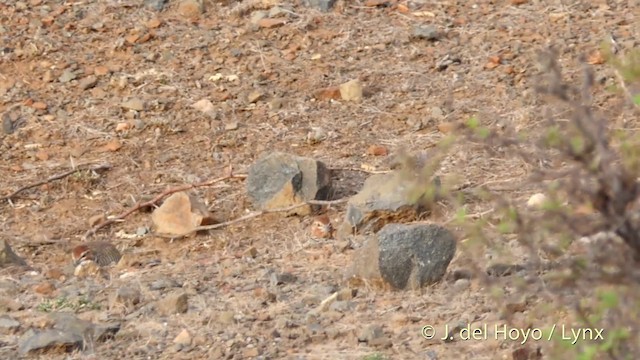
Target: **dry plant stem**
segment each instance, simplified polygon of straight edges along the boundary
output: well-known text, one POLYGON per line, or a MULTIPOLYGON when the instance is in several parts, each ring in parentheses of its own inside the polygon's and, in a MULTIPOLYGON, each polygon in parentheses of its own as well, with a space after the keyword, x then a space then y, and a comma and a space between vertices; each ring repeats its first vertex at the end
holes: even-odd
POLYGON ((361 172, 371 174, 385 174, 390 172, 390 170, 368 170, 356 168, 330 168, 331 171, 348 171, 361 172))
MULTIPOLYGON (((302 207, 306 205, 333 205, 347 202, 350 198, 343 198, 341 199, 328 201, 318 200, 311 200, 303 203, 297 204, 282 208, 264 210, 252 212, 238 218, 217 224, 202 226, 194 227, 193 232, 216 229, 228 226, 234 224, 238 223, 270 213, 286 212, 302 207)), ((174 237, 181 237, 179 234, 174 237)))
POLYGON ((131 208, 120 214, 96 225, 85 233, 83 237, 84 240, 88 239, 91 235, 95 234, 98 230, 125 218, 131 214, 143 208, 155 205, 157 202, 170 195, 178 192, 190 190, 196 188, 210 186, 219 182, 232 179, 243 179, 247 176, 243 174, 234 174, 230 172, 229 175, 209 181, 199 183, 180 186, 172 188, 166 190, 149 201, 139 202, 131 208))
POLYGON ((92 171, 105 170, 111 169, 112 166, 109 164, 98 164, 100 165, 82 164, 84 165, 79 165, 75 168, 66 172, 56 175, 50 177, 44 180, 24 186, 16 190, 10 194, 1 198, 0 200, 10 200, 17 195, 22 192, 26 190, 52 182, 58 180, 62 179, 66 177, 74 174, 81 171, 88 170, 92 171))
MULTIPOLYGON (((464 216, 464 219, 479 219, 486 215, 490 214, 496 210, 492 207, 491 209, 481 212, 470 214, 464 216)), ((447 225, 459 219, 457 218, 459 217, 453 217, 443 223, 442 225, 447 225)))

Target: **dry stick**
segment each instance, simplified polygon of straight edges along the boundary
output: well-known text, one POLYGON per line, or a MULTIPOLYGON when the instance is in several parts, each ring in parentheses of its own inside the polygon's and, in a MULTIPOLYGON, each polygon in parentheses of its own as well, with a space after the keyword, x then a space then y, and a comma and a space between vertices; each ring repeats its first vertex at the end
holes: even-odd
POLYGON ((83 237, 85 240, 90 236, 96 233, 100 229, 125 218, 131 214, 141 209, 154 205, 165 197, 174 193, 189 190, 200 187, 210 186, 219 182, 231 179, 241 179, 246 178, 246 175, 229 173, 229 175, 209 181, 194 184, 190 184, 171 188, 166 190, 149 201, 139 202, 126 211, 114 217, 108 219, 96 225, 85 233, 83 237))
MULTIPOLYGON (((480 218, 491 213, 495 211, 495 210, 496 209, 492 208, 490 209, 482 212, 470 214, 464 216, 465 219, 469 219, 480 218)), ((459 217, 455 216, 444 222, 442 225, 447 225, 457 220, 458 218, 459 217)))
POLYGON ((60 174, 52 176, 44 180, 31 184, 22 187, 10 194, 1 198, 0 200, 10 200, 17 195, 22 192, 29 189, 49 183, 53 181, 62 179, 75 173, 85 170, 97 171, 98 170, 106 170, 111 168, 111 164, 104 164, 96 165, 84 164, 82 165, 78 165, 76 168, 60 174))
POLYGON ((384 174, 389 173, 392 171, 390 170, 368 170, 356 168, 330 168, 330 170, 335 171, 347 171, 362 172, 372 174, 384 174))
MULTIPOLYGON (((248 220, 257 217, 270 213, 286 212, 302 207, 306 205, 333 205, 342 203, 347 202, 350 198, 342 198, 335 200, 328 201, 318 200, 311 200, 301 203, 282 208, 270 209, 252 212, 248 214, 235 219, 220 223, 211 225, 201 226, 196 227, 189 233, 200 231, 217 229, 248 220)), ((175 235, 176 238, 187 235, 175 235)))

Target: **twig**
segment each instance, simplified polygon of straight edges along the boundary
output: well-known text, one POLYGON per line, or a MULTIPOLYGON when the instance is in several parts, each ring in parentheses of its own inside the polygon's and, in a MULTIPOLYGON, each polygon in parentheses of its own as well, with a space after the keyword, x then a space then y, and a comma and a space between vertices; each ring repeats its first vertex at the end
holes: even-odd
POLYGON ((391 170, 368 170, 357 168, 330 168, 330 170, 335 171, 347 171, 362 172, 372 174, 385 174, 391 172, 391 170))
MULTIPOLYGON (((490 209, 482 212, 470 214, 465 215, 464 218, 467 219, 478 219, 495 211, 495 210, 496 209, 492 208, 490 209)), ((459 218, 456 216, 452 218, 451 218, 443 223, 443 225, 447 225, 457 220, 459 218)))
POLYGON ((194 184, 184 185, 168 189, 148 201, 136 203, 133 207, 122 213, 114 217, 108 219, 96 225, 85 233, 83 237, 85 240, 90 236, 95 234, 98 230, 121 220, 133 213, 141 209, 154 205, 165 197, 174 193, 194 189, 194 188, 210 186, 219 182, 231 179, 243 179, 247 176, 243 174, 233 174, 231 168, 226 176, 212 180, 194 184))
POLYGON ((350 198, 342 198, 340 199, 327 201, 319 200, 311 200, 301 203, 282 208, 270 209, 255 211, 235 219, 220 223, 216 224, 195 227, 191 232, 198 231, 211 230, 220 228, 224 227, 241 222, 270 213, 286 212, 308 205, 333 205, 347 202, 350 198))
POLYGON ((347 202, 350 198, 341 198, 341 199, 325 201, 326 200, 312 200, 282 208, 270 209, 255 211, 234 219, 227 221, 215 224, 195 227, 189 231, 183 234, 160 234, 158 233, 152 235, 156 236, 177 239, 194 233, 199 231, 212 230, 217 229, 245 221, 267 214, 272 213, 287 212, 308 205, 333 205, 347 202))
POLYGON ((10 200, 17 195, 22 192, 26 190, 52 182, 56 180, 59 180, 78 172, 86 170, 96 171, 101 170, 107 170, 111 168, 111 164, 102 164, 98 165, 82 164, 84 165, 79 165, 73 169, 63 173, 56 175, 50 177, 44 180, 24 186, 16 190, 12 193, 4 197, 0 198, 0 200, 10 200))

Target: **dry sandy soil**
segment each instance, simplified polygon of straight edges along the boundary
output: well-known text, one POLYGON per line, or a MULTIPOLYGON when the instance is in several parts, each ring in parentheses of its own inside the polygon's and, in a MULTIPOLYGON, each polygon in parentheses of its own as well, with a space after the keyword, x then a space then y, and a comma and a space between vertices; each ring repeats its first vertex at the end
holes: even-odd
MULTIPOLYGON (((229 164, 241 174, 262 154, 278 150, 316 158, 335 170, 335 181, 353 194, 368 174, 357 169, 386 170, 387 158, 366 153, 371 145, 384 145, 391 153, 403 146, 412 151, 431 149, 451 130, 451 124, 474 117, 490 128, 509 127, 529 137, 544 129, 544 100, 533 91, 537 74, 536 53, 551 43, 557 46, 568 79, 580 79, 579 54, 592 55, 613 33, 621 47, 637 47, 640 35, 638 1, 390 1, 391 6, 370 7, 363 1, 340 1, 332 11, 324 12, 283 0, 285 24, 251 23, 252 12, 268 2, 205 2, 203 12, 173 0, 159 13, 140 1, 0 1, 0 113, 4 114, 0 150, 0 191, 2 195, 83 164, 111 164, 110 170, 77 173, 23 192, 0 205, 1 235, 35 270, 2 272, 1 294, 19 303, 19 309, 8 313, 22 325, 17 331, 2 333, 0 354, 15 357, 20 336, 30 327, 39 328, 50 311, 66 306, 80 317, 98 323, 118 320, 122 325, 115 338, 72 353, 48 352, 46 358, 189 359, 193 358, 390 359, 511 359, 513 351, 523 347, 520 341, 495 339, 443 342, 422 338, 421 327, 433 324, 441 333, 444 324, 501 323, 501 307, 481 280, 445 280, 421 291, 387 291, 368 286, 358 287, 356 297, 315 316, 308 313, 334 291, 349 289, 342 276, 354 250, 341 251, 328 241, 311 240, 308 233, 309 218, 285 218, 273 213, 194 237, 172 241, 151 235, 134 237, 139 228, 151 225, 149 213, 137 212, 97 232, 93 239, 113 241, 132 259, 127 266, 110 270, 111 279, 78 279, 69 274, 69 248, 81 241, 93 217, 122 214, 137 201, 155 196, 170 187, 220 178, 229 164), (362 103, 313 97, 319 90, 359 78, 366 88, 362 103), (175 290, 189 293, 188 313, 162 317, 150 305, 175 290), (138 289, 142 300, 136 305, 124 307, 111 299, 123 286, 138 289), (414 37, 418 26, 432 26, 439 32, 434 40, 414 37), (311 129, 320 127, 327 137, 316 143, 306 141, 311 129), (291 282, 272 284, 273 274, 294 274, 291 282), (187 329, 191 345, 175 345, 174 338, 187 329), (192 105, 205 98, 214 105, 207 114, 192 105), (358 341, 376 328, 383 333, 373 341, 358 341)), ((438 171, 447 187, 456 188, 483 185, 521 204, 539 189, 526 181, 531 166, 500 148, 489 155, 477 143, 461 142, 451 151, 438 171)), ((193 189, 223 221, 240 217, 251 208, 242 179, 193 189)), ((633 129, 638 126, 620 95, 605 90, 617 81, 607 65, 593 60, 598 81, 594 94, 597 109, 606 113, 612 127, 633 129)), ((542 327, 575 321, 568 308, 554 307, 544 317, 533 309, 543 301, 532 291, 513 323, 542 327)), ((467 213, 490 215, 491 204, 470 200, 465 204, 467 213)), ((455 217, 456 208, 440 203, 440 212, 430 220, 442 224, 455 217)), ((553 358, 554 341, 526 342, 528 348, 542 347, 546 358, 553 358)), ((468 257, 458 255, 449 270, 468 269, 468 257)), ((497 285, 509 296, 516 290, 508 276, 497 285)), ((345 207, 338 205, 328 211, 338 221, 345 207)), ((480 268, 496 253, 477 256, 480 268)), ((519 254, 515 241, 507 247, 519 254)))

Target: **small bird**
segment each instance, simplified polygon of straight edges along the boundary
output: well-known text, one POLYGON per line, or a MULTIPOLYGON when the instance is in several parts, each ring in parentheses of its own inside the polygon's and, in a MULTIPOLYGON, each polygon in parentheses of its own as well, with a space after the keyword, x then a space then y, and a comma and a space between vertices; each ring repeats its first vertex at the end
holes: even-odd
POLYGON ((113 263, 118 263, 122 256, 116 247, 111 243, 103 241, 95 241, 93 242, 88 242, 77 246, 72 249, 72 257, 74 265, 78 265, 85 261, 91 260, 100 266, 107 266, 113 263))
POLYGON ((315 217, 311 225, 310 233, 313 238, 322 239, 332 238, 334 230, 329 217, 325 214, 315 217))

